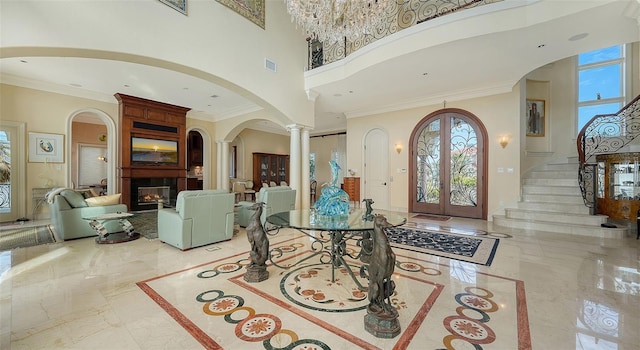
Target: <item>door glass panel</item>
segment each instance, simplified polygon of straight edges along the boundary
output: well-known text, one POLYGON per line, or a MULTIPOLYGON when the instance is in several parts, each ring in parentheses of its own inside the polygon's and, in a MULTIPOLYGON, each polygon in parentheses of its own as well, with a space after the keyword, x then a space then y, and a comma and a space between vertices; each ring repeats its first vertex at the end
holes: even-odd
POLYGON ((434 120, 425 127, 420 133, 417 140, 417 177, 416 196, 417 202, 428 203, 439 203, 440 199, 440 120, 434 120))
POLYGON ((6 131, 0 130, 0 213, 11 213, 11 150, 9 136, 6 131))
POLYGON ((450 204, 462 206, 477 206, 477 177, 478 155, 477 138, 476 133, 472 126, 462 119, 454 117, 451 118, 450 151, 450 204))

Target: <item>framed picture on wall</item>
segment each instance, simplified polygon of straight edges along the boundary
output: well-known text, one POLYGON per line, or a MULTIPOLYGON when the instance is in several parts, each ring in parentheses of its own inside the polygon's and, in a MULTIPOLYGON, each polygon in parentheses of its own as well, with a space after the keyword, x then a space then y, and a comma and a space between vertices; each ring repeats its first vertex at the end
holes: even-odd
POLYGON ((527 107, 526 130, 526 136, 537 137, 541 137, 545 136, 545 126, 546 122, 545 113, 545 100, 527 99, 526 102, 527 107))
POLYGON ((64 135, 58 134, 41 133, 31 132, 29 133, 28 156, 28 162, 37 162, 64 163, 64 135))

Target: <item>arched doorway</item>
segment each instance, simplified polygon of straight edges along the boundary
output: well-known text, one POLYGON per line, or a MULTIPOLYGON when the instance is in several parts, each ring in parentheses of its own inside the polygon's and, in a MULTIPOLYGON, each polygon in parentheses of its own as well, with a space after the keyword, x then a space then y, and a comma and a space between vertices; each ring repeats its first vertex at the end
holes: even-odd
POLYGON ((413 131, 410 140, 411 149, 410 164, 410 187, 409 210, 413 212, 486 219, 487 215, 487 150, 485 146, 487 137, 486 130, 479 119, 469 112, 459 109, 444 109, 432 113, 421 120, 413 131))

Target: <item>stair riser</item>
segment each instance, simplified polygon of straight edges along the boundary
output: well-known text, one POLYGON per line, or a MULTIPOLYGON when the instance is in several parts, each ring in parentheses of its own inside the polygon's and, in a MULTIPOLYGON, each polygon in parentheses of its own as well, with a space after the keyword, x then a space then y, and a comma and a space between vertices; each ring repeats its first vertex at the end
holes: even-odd
POLYGON ((563 213, 525 211, 517 210, 512 210, 506 209, 506 218, 513 219, 553 222, 561 224, 566 223, 598 226, 607 221, 606 216, 590 216, 592 215, 578 216, 566 215, 563 213))
POLYGON ((543 170, 562 171, 572 171, 575 173, 574 174, 578 172, 579 166, 578 164, 563 163, 561 164, 547 164, 543 166, 538 170, 543 170))
POLYGON ((581 196, 580 190, 578 187, 564 186, 543 186, 524 185, 522 188, 524 194, 556 194, 581 196))
POLYGON ((518 208, 523 209, 538 210, 542 210, 558 212, 574 214, 590 214, 590 209, 582 203, 578 204, 567 204, 536 202, 518 202, 518 208))
POLYGON ((530 179, 528 178, 523 180, 523 185, 546 186, 552 186, 550 187, 561 186, 574 186, 579 188, 579 184, 577 179, 541 179, 543 178, 537 179, 530 179))
POLYGON ((577 171, 534 171, 529 174, 528 178, 545 179, 568 179, 577 178, 578 174, 577 171))
POLYGON ((560 196, 537 194, 523 194, 523 201, 528 202, 545 202, 554 203, 575 204, 584 204, 583 198, 580 196, 560 196))
POLYGON ((498 216, 494 216, 494 224, 505 227, 529 230, 543 231, 564 234, 570 234, 604 238, 623 239, 626 234, 626 229, 609 229, 598 227, 588 228, 582 227, 564 226, 537 222, 513 220, 498 216))

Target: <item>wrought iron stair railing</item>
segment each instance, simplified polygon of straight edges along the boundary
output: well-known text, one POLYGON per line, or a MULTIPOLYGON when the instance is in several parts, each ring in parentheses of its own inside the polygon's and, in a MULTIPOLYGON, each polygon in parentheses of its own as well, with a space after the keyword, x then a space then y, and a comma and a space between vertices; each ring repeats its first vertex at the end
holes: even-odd
POLYGON ((640 95, 615 114, 596 115, 582 128, 577 138, 577 144, 579 163, 578 179, 585 205, 590 208, 591 214, 597 214, 597 202, 598 186, 603 184, 603 181, 598 179, 598 166, 595 161, 598 154, 613 153, 628 145, 640 135, 640 95))

